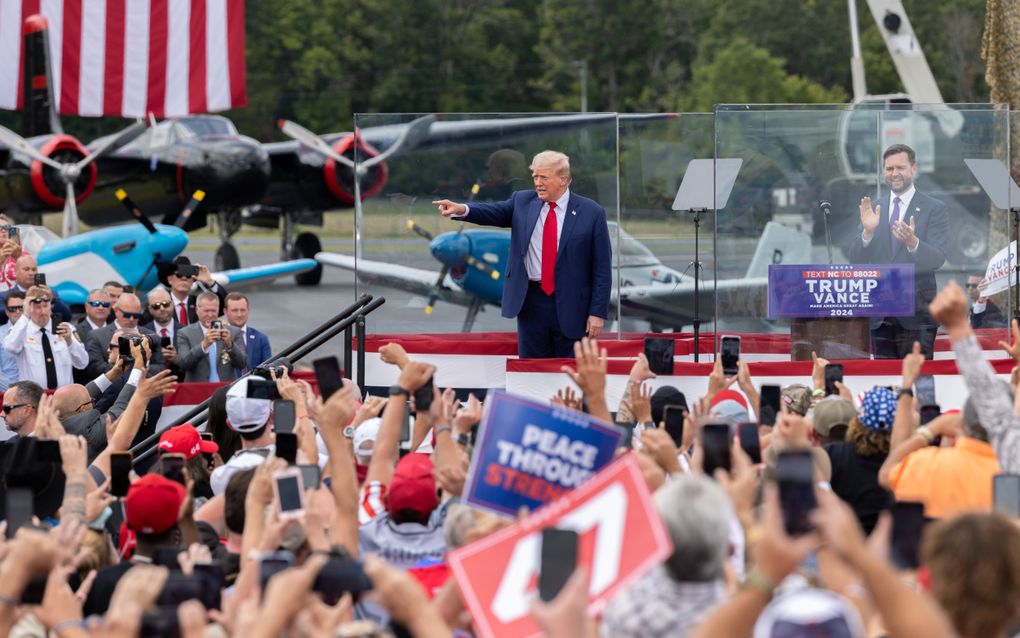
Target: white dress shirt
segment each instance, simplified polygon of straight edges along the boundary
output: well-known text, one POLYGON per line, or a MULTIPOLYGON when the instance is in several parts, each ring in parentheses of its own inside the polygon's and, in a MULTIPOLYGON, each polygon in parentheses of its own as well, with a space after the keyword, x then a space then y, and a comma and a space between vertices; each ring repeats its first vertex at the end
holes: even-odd
MULTIPOLYGON (((39 326, 30 320, 24 313, 11 329, 3 343, 5 349, 15 355, 18 366, 20 380, 32 380, 45 388, 47 384, 46 368, 41 338, 42 332, 39 326)), ((52 334, 47 330, 56 369, 58 387, 73 383, 72 368, 83 369, 87 366, 89 358, 85 348, 73 325, 69 324, 72 332, 71 346, 62 338, 52 334)))
POLYGON ((159 322, 154 320, 153 325, 154 331, 158 337, 162 337, 163 335, 162 330, 166 329, 166 336, 170 338, 172 344, 174 335, 174 322, 172 317, 169 322, 165 326, 159 324, 159 322))
MULTIPOLYGON (((529 279, 535 281, 540 281, 542 277, 542 252, 544 229, 550 206, 543 202, 538 221, 530 238, 529 247, 525 259, 525 264, 529 279)), ((569 188, 556 200, 557 240, 557 247, 561 236, 570 195, 569 188)))
MULTIPOLYGON (((888 213, 887 217, 890 221, 890 234, 891 232, 891 219, 893 211, 893 205, 896 198, 900 198, 899 217, 898 221, 909 224, 910 213, 908 215, 909 205, 916 191, 915 185, 911 185, 909 189, 901 195, 897 195, 891 191, 887 203, 887 209, 888 213)), ((867 247, 874 239, 874 235, 871 240, 864 239, 862 234, 863 247, 867 247)), ((907 247, 909 253, 915 252, 919 244, 919 237, 917 240, 918 244, 912 247, 907 247)), ((893 241, 899 241, 894 238, 893 241)))

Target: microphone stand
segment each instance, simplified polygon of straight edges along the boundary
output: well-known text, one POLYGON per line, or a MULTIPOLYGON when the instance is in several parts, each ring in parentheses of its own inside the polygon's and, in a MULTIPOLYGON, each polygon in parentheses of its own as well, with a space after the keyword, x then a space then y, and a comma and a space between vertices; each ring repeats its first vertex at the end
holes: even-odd
POLYGON ((833 262, 832 245, 830 227, 831 203, 826 200, 822 200, 819 205, 823 212, 826 244, 828 257, 828 264, 832 266, 833 262))

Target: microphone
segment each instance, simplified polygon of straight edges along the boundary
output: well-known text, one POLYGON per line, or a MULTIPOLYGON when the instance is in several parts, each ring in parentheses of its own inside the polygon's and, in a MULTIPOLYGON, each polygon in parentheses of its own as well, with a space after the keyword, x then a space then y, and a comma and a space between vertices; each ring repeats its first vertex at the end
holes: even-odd
POLYGON ((831 203, 827 200, 821 200, 819 203, 819 207, 827 214, 831 214, 831 203))

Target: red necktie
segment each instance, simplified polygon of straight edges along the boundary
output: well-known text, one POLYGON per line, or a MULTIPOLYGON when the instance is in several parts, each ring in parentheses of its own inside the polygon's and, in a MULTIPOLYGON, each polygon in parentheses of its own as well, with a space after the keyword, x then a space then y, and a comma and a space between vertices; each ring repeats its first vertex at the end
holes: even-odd
POLYGON ((167 328, 163 327, 165 328, 161 328, 161 337, 168 337, 167 328))
POLYGON ((555 269, 557 254, 557 221, 555 211, 555 203, 551 201, 543 230, 542 254, 541 259, 542 266, 541 287, 545 294, 552 295, 555 290, 555 269))
POLYGON ((183 301, 179 303, 179 321, 182 326, 188 325, 188 315, 186 307, 183 301))

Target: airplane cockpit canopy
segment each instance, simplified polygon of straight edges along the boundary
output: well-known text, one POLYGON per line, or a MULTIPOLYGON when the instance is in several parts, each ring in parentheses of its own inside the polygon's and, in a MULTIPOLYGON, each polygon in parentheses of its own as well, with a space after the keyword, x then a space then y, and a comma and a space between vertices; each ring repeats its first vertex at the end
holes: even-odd
POLYGON ((650 249, 623 230, 614 222, 608 222, 608 227, 612 250, 614 255, 619 255, 621 267, 644 266, 653 266, 659 264, 659 260, 650 249), (619 242, 617 237, 619 231, 619 242))
POLYGON ((17 226, 22 247, 31 254, 36 256, 39 255, 43 247, 46 243, 59 240, 59 237, 52 231, 47 228, 42 226, 19 224, 17 226))
POLYGON ((225 117, 212 115, 199 115, 163 120, 148 129, 134 141, 133 145, 145 150, 153 150, 166 147, 182 141, 210 136, 235 136, 239 134, 233 123, 225 117))
POLYGON ((174 119, 172 122, 180 139, 188 139, 194 137, 202 137, 214 135, 226 135, 235 136, 239 134, 233 123, 226 117, 210 115, 202 115, 200 116, 191 116, 174 119))

